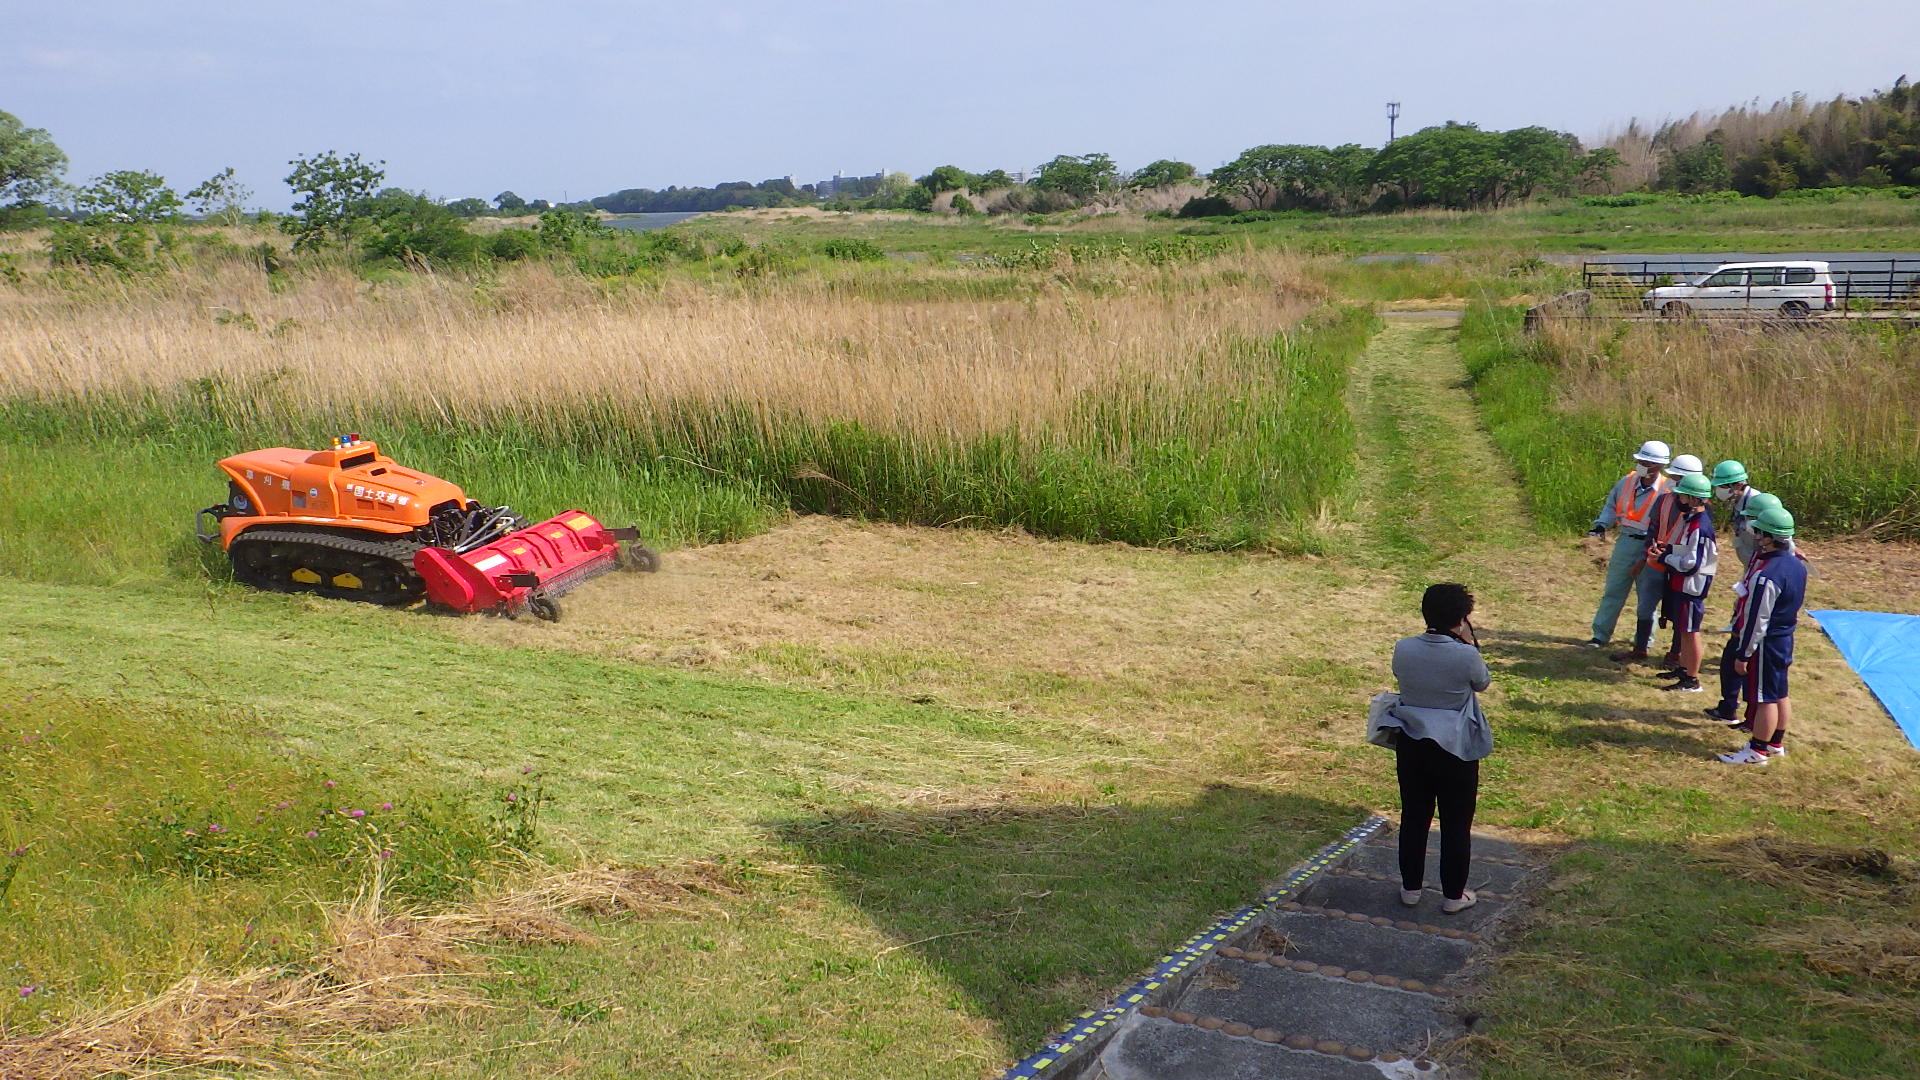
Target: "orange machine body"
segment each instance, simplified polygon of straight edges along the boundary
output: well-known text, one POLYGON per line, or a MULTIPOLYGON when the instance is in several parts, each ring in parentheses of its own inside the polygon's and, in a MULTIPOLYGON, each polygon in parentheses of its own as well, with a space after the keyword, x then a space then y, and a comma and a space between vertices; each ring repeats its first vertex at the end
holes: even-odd
POLYGON ((432 509, 449 501, 463 506, 467 499, 460 486, 398 465, 369 440, 319 451, 279 447, 252 451, 221 460, 218 464, 248 501, 251 512, 224 516, 220 522, 220 541, 224 550, 241 531, 260 524, 299 524, 342 527, 396 535, 409 534, 429 521, 432 509))

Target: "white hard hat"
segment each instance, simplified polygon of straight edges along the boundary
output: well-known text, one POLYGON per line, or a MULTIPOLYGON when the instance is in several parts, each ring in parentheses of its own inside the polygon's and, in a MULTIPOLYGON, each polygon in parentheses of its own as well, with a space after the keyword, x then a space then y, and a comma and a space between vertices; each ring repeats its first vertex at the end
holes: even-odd
POLYGON ((1674 457, 1671 464, 1664 470, 1668 476, 1677 477, 1692 474, 1704 474, 1704 467, 1701 459, 1694 455, 1688 454, 1682 454, 1674 457))
POLYGON ((1665 466, 1670 460, 1670 450, 1666 443, 1655 440, 1650 440, 1643 443, 1634 454, 1635 459, 1665 466))

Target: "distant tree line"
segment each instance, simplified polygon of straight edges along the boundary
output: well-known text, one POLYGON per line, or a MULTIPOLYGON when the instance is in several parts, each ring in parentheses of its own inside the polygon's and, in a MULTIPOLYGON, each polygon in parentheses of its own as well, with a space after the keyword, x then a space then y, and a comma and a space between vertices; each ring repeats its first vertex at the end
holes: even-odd
POLYGON ((1353 144, 1331 147, 1296 144, 1270 144, 1252 148, 1211 173, 1209 195, 1188 206, 1186 214, 1227 212, 1230 208, 1341 211, 1391 210, 1405 207, 1492 208, 1543 195, 1569 195, 1583 185, 1602 182, 1618 158, 1611 149, 1585 150, 1574 136, 1539 126, 1502 132, 1485 131, 1470 123, 1449 122, 1404 136, 1377 150, 1353 144))
POLYGON ((1668 122, 1650 131, 1635 122, 1605 142, 1624 159, 1615 190, 1648 190, 1694 194, 1723 191, 1771 197, 1795 190, 1840 187, 1920 187, 1920 93, 1903 75, 1887 90, 1813 104, 1799 94, 1763 108, 1757 102, 1668 122))
POLYGON ((617 214, 723 211, 732 208, 751 208, 794 205, 813 202, 813 186, 797 187, 785 177, 761 181, 757 184, 744 181, 725 182, 711 187, 672 187, 657 191, 645 188, 631 188, 588 200, 591 208, 617 214))
MULTIPOLYGON (((972 172, 947 163, 916 179, 902 172, 840 181, 829 194, 784 178, 701 187, 632 188, 573 203, 524 198, 513 191, 445 201, 384 186, 384 163, 329 152, 295 159, 286 181, 298 197, 284 223, 302 246, 386 236, 383 247, 404 251, 462 246, 450 236, 464 218, 561 214, 691 212, 802 205, 856 209, 1028 214, 1124 203, 1139 192, 1183 200, 1187 217, 1257 211, 1379 212, 1405 208, 1491 209, 1543 196, 1641 191, 1693 194, 1725 191, 1768 197, 1819 187, 1920 188, 1920 93, 1902 76, 1888 90, 1812 104, 1799 94, 1763 109, 1757 103, 1643 129, 1636 121, 1592 150, 1571 134, 1537 126, 1495 132, 1457 121, 1422 129, 1378 149, 1357 145, 1262 144, 1203 176, 1189 163, 1164 158, 1126 174, 1107 153, 1057 154, 1021 183, 1003 169, 972 172)), ((180 194, 155 172, 131 169, 108 172, 75 187, 62 180, 69 161, 47 132, 0 111, 0 227, 39 224, 50 219, 135 227, 181 219, 189 210, 204 219, 236 223, 278 216, 245 208, 252 195, 229 167, 180 194)))

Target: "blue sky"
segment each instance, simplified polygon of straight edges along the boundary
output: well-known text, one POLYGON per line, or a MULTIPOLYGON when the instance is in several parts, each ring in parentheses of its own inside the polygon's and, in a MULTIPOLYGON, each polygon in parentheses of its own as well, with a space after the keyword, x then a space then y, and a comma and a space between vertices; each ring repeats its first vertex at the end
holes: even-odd
POLYGON ((13 5, 0 19, 0 108, 49 131, 71 158, 70 183, 123 167, 159 171, 182 190, 231 165, 262 206, 285 207, 287 160, 329 148, 386 160, 389 183, 449 198, 513 190, 527 198, 583 198, 616 190, 789 175, 804 184, 837 171, 1026 168, 1060 153, 1109 152, 1125 169, 1168 156, 1209 169, 1253 144, 1383 142, 1385 101, 1402 102, 1401 133, 1453 118, 1501 129, 1538 123, 1591 138, 1636 116, 1649 121, 1802 91, 1817 99, 1885 87, 1903 73, 1920 78, 1920 2, 1861 0, 1839 7, 1789 0, 1567 5, 1506 0, 1372 4, 1003 0, 666 4, 554 0, 548 3, 259 3, 75 0, 66 4, 13 5))

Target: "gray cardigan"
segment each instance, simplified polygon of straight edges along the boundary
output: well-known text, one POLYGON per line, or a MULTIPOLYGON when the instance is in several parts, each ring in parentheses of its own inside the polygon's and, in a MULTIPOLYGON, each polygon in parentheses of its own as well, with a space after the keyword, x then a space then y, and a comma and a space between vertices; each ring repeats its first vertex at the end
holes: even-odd
POLYGON ((1449 753, 1468 762, 1490 755, 1493 743, 1489 724, 1475 694, 1490 685, 1490 673, 1478 649, 1446 635, 1427 633, 1397 641, 1391 663, 1402 701, 1389 714, 1409 739, 1431 739, 1449 753))

